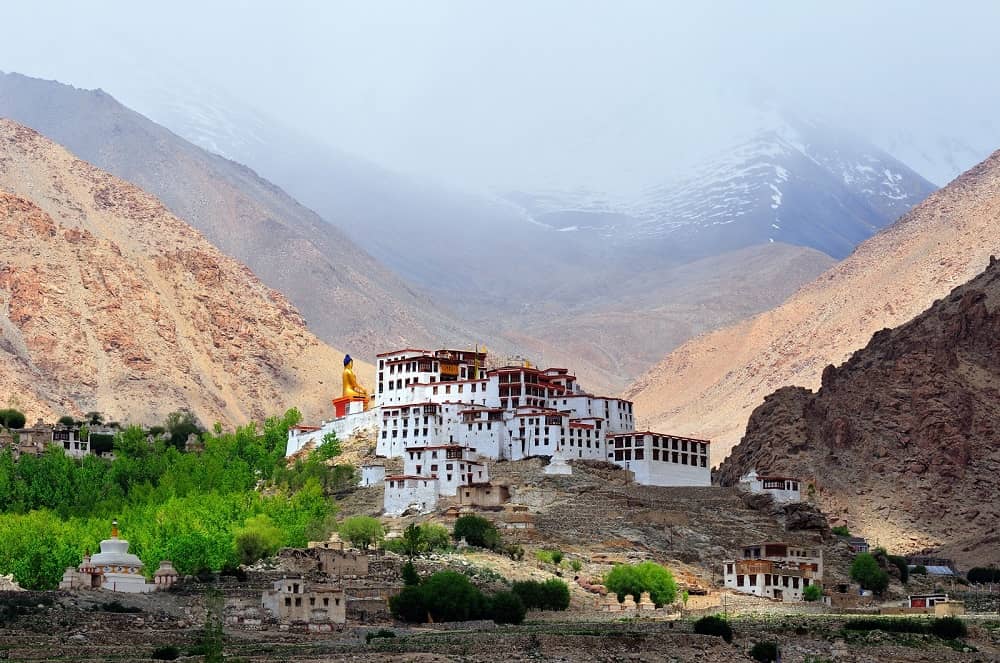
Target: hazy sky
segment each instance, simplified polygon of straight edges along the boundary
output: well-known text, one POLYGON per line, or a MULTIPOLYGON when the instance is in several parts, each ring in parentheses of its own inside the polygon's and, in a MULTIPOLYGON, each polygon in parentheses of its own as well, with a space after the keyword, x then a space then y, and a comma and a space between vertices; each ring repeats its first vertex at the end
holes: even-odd
POLYGON ((296 2, 88 2, 8 2, 3 10, 0 69, 55 79, 82 87, 100 87, 155 118, 154 99, 195 97, 211 89, 234 106, 246 104, 298 130, 388 166, 463 185, 532 187, 549 185, 611 188, 655 181, 679 163, 731 141, 745 129, 747 96, 774 98, 877 138, 901 134, 927 146, 958 138, 984 150, 1000 147, 1000 2, 816 2, 516 1, 296 2))

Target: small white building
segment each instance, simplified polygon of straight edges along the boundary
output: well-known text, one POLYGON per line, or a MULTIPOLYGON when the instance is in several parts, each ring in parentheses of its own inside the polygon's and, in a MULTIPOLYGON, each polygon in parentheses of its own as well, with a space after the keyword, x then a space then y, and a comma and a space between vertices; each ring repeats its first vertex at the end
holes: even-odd
POLYGON ((423 513, 435 509, 437 505, 438 494, 438 480, 436 476, 398 475, 392 475, 385 478, 385 486, 383 510, 387 515, 399 515, 411 508, 423 513))
POLYGON ((643 485, 668 486, 711 486, 711 470, 709 462, 709 441, 662 434, 648 431, 609 435, 608 440, 607 460, 616 464, 633 473, 636 482, 643 485))
POLYGON ((755 494, 766 494, 771 496, 776 503, 801 502, 801 482, 795 478, 769 475, 765 476, 759 475, 755 468, 740 478, 739 488, 755 494))
POLYGON ((359 486, 364 487, 382 486, 385 478, 385 467, 383 463, 379 462, 369 462, 361 465, 360 470, 360 481, 359 486))
POLYGON ((822 585, 823 571, 822 550, 783 543, 773 542, 747 546, 742 549, 743 558, 739 560, 728 560, 723 563, 725 587, 740 592, 787 602, 803 600, 803 591, 812 584, 822 585))

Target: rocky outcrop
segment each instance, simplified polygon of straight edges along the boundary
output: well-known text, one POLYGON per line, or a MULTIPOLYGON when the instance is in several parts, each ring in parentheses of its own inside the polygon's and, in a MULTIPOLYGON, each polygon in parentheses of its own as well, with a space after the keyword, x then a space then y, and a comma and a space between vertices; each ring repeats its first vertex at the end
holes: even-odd
MULTIPOLYGON (((647 427, 711 439, 714 462, 721 461, 747 428, 748 415, 763 402, 766 395, 792 385, 815 389, 839 376, 827 366, 841 364, 878 331, 903 324, 982 270, 991 254, 1000 254, 1000 151, 931 196, 892 225, 859 246, 847 259, 831 268, 773 310, 697 338, 681 346, 641 377, 625 394, 635 400, 636 413, 647 427)), ((850 445, 859 433, 850 418, 828 421, 823 436, 832 445, 850 445)), ((782 402, 767 404, 773 417, 795 417, 794 393, 783 392, 782 402)), ((947 359, 947 346, 935 349, 938 359, 947 359)), ((937 411, 931 403, 926 416, 933 419, 937 411)), ((955 321, 955 333, 966 323, 955 321)))
POLYGON ((720 467, 719 482, 731 486, 750 468, 762 468, 799 477, 811 484, 829 516, 897 553, 931 548, 968 563, 1000 562, 1000 505, 996 499, 1000 492, 1000 263, 992 256, 985 272, 940 300, 908 324, 878 332, 843 365, 825 367, 818 393, 794 386, 771 393, 753 413, 742 441, 720 467))
POLYGON ((242 424, 296 405, 315 418, 328 413, 328 399, 337 384, 343 354, 315 339, 294 307, 283 296, 261 283, 248 268, 221 253, 196 231, 168 211, 155 197, 78 159, 34 131, 9 120, 0 120, 0 399, 26 411, 30 419, 97 410, 119 421, 158 423, 170 411, 187 407, 204 423, 242 424))

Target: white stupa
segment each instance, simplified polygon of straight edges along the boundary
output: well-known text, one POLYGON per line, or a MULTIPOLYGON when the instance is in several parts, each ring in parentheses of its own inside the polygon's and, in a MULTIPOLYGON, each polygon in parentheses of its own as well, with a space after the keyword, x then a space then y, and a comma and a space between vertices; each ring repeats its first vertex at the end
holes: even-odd
POLYGON ((152 583, 147 583, 143 574, 144 565, 139 557, 128 552, 129 542, 119 537, 117 520, 113 520, 111 538, 100 541, 100 552, 92 556, 85 555, 79 567, 66 569, 59 587, 63 590, 98 589, 127 593, 146 593, 168 588, 178 581, 179 575, 169 560, 162 560, 152 583))
POLYGON ((144 593, 154 591, 157 587, 153 584, 147 584, 142 572, 144 564, 139 557, 128 552, 129 542, 118 537, 117 519, 112 524, 111 538, 100 541, 100 552, 92 556, 87 565, 91 573, 102 575, 99 587, 113 591, 129 593, 144 593))

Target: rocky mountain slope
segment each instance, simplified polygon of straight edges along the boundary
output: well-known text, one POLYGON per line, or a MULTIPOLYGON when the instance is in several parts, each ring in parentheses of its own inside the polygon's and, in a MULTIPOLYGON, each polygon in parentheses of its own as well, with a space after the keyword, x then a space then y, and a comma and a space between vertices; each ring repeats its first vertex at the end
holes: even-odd
POLYGON ((815 393, 800 387, 785 387, 766 397, 749 419, 746 435, 719 469, 722 484, 733 486, 748 469, 757 468, 807 478, 816 486, 824 511, 849 525, 851 530, 894 550, 911 552, 931 547, 968 564, 994 564, 1000 561, 1000 383, 1000 261, 991 256, 987 271, 938 301, 913 320, 897 328, 879 331, 841 367, 828 366, 822 373, 821 388, 815 393))
POLYGON ((4 403, 19 406, 31 417, 49 417, 97 409, 120 421, 159 422, 170 411, 187 406, 205 423, 239 424, 298 405, 310 418, 328 414, 328 399, 338 387, 342 353, 320 342, 306 327, 298 312, 282 295, 260 282, 248 268, 217 250, 201 234, 169 212, 160 201, 140 189, 82 161, 33 130, 9 120, 0 120, 0 323, 0 384, 4 403))
POLYGON ((853 254, 808 284, 779 307, 739 323, 696 338, 673 351, 632 385, 626 394, 635 400, 639 420, 650 427, 713 439, 713 460, 719 462, 743 434, 750 411, 762 402, 764 396, 785 385, 818 388, 824 366, 841 363, 877 331, 911 319, 952 288, 974 277, 992 254, 1000 253, 1000 151, 912 209, 901 219, 858 247, 853 254))
MULTIPOLYGON (((218 248, 251 267, 264 283, 286 295, 301 312, 318 336, 359 356, 369 356, 388 347, 490 340, 485 333, 468 330, 451 315, 404 282, 332 225, 245 166, 205 151, 124 106, 101 90, 91 91, 19 75, 0 73, 0 115, 34 128, 86 160, 158 196, 171 211, 203 233, 218 248)), ((377 207, 377 198, 367 201, 377 207)))

